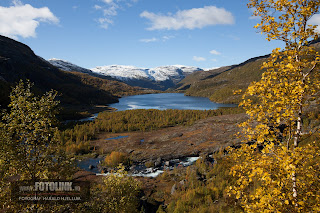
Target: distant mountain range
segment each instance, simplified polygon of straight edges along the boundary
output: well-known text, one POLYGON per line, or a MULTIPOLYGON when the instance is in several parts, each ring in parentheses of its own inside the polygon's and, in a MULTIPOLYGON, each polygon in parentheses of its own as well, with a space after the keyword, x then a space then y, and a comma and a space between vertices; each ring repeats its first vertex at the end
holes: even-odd
POLYGON ((50 59, 49 62, 53 65, 60 69, 67 71, 74 71, 84 73, 91 75, 100 77, 102 76, 111 77, 117 79, 126 83, 132 86, 136 86, 153 89, 161 90, 165 90, 174 86, 188 75, 197 71, 203 71, 201 68, 181 65, 164 66, 153 68, 139 68, 134 66, 114 65, 104 66, 100 66, 90 69, 86 69, 76 65, 64 60, 58 59, 50 59))
POLYGON ((120 80, 126 81, 129 79, 142 79, 147 78, 147 79, 160 82, 161 81, 171 80, 175 82, 179 82, 188 75, 196 71, 203 71, 202 69, 195 67, 186 66, 180 65, 164 66, 153 68, 140 68, 132 66, 114 65, 108 66, 99 66, 90 70, 105 75, 114 77, 120 80))

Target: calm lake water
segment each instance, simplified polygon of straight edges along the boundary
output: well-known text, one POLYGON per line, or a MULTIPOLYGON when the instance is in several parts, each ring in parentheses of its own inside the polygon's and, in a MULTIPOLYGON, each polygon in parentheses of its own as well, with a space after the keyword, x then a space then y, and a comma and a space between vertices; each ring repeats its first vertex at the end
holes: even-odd
POLYGON ((169 109, 183 109, 200 110, 204 110, 217 109, 223 107, 234 107, 237 105, 229 104, 220 104, 211 102, 208 98, 200 97, 185 96, 181 93, 160 93, 158 94, 150 94, 130 96, 124 97, 119 99, 119 103, 108 105, 111 107, 118 109, 118 111, 121 111, 133 109, 158 109, 162 110, 169 109))

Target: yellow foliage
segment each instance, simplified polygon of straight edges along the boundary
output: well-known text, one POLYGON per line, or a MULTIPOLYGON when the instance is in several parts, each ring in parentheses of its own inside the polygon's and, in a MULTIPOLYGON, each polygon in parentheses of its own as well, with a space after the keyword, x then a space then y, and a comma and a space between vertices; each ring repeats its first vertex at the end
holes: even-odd
POLYGON ((107 158, 104 159, 105 164, 110 167, 116 167, 120 164, 126 165, 130 165, 130 160, 127 154, 125 153, 114 151, 109 155, 105 157, 107 158))
POLYGON ((285 42, 285 50, 278 48, 274 50, 267 62, 262 65, 264 72, 260 81, 251 83, 246 92, 240 105, 245 109, 250 118, 241 125, 246 141, 256 142, 253 146, 244 145, 240 150, 234 150, 230 156, 235 162, 230 172, 237 179, 237 183, 227 189, 230 196, 239 201, 246 212, 317 212, 320 208, 319 178, 320 173, 319 162, 319 147, 315 144, 309 144, 302 147, 300 143, 303 132, 302 118, 306 115, 305 110, 318 94, 320 89, 319 62, 319 54, 314 47, 309 45, 309 41, 318 38, 318 34, 315 30, 316 26, 307 24, 307 21, 319 11, 320 1, 306 0, 250 0, 248 7, 255 9, 254 16, 261 16, 261 22, 255 26, 262 32, 266 34, 268 40, 280 40, 285 42))
POLYGON ((235 184, 231 186, 226 190, 230 197, 233 197, 239 201, 246 212, 316 212, 320 207, 320 148, 314 143, 302 147, 298 147, 293 151, 282 145, 279 146, 269 145, 264 148, 263 153, 256 153, 257 146, 244 145, 239 150, 234 150, 228 158, 234 160, 234 165, 230 172, 237 180, 235 184), (299 203, 297 208, 294 204, 296 201, 292 193, 292 173, 296 173, 297 181, 296 179, 299 203))
POLYGON ((117 172, 109 174, 103 179, 103 183, 96 186, 92 194, 92 200, 89 207, 90 208, 88 212, 104 212, 108 213, 111 212, 118 213, 129 212, 127 213, 139 212, 138 209, 139 201, 138 197, 140 190, 140 182, 127 175, 127 173, 123 165, 119 165, 117 172))

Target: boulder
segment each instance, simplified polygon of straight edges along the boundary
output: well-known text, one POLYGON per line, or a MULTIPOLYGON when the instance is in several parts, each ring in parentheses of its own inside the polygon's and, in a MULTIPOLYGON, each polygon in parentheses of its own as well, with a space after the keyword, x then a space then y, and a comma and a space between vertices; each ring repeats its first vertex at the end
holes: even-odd
POLYGON ((162 158, 160 157, 158 157, 154 164, 155 167, 160 167, 162 164, 162 158))

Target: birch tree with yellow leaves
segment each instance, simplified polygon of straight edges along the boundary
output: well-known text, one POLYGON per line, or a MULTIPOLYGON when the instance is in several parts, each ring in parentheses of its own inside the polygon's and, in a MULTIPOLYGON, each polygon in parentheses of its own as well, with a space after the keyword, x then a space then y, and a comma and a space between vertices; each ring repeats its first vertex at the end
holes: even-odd
POLYGON ((320 206, 320 182, 319 146, 317 142, 302 143, 305 135, 319 135, 319 130, 303 129, 302 121, 311 103, 318 101, 320 85, 319 77, 319 69, 320 55, 310 42, 319 38, 316 29, 317 25, 311 25, 307 22, 319 12, 320 0, 250 0, 248 7, 254 9, 254 16, 261 17, 260 22, 254 27, 267 36, 267 40, 279 40, 285 42, 285 47, 282 51, 280 48, 274 49, 267 62, 262 65, 264 72, 260 81, 251 83, 244 95, 240 105, 244 108, 249 116, 249 120, 241 124, 246 141, 254 141, 254 145, 245 145, 237 150, 233 150, 230 157, 237 161, 231 172, 238 182, 227 190, 230 196, 234 196, 246 212, 320 212, 320 206))

